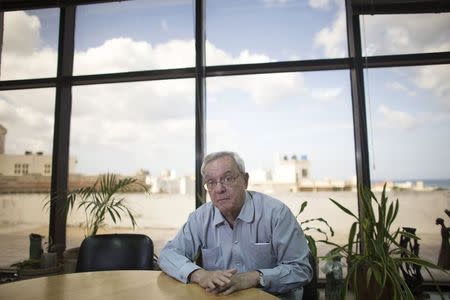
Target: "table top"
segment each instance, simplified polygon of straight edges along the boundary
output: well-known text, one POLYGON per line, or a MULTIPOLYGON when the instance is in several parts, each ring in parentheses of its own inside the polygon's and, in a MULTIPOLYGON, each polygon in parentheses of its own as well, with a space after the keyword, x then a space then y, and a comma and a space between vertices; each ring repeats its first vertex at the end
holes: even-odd
POLYGON ((259 289, 253 288, 247 290, 239 291, 227 296, 215 295, 206 292, 196 284, 184 284, 159 271, 104 271, 102 272, 96 272, 76 273, 37 278, 10 283, 0 285, 0 299, 31 300, 56 300, 81 299, 85 300, 120 299, 126 299, 130 300, 141 299, 158 299, 162 300, 171 299, 216 299, 220 298, 225 299, 245 299, 262 300, 279 299, 259 289))

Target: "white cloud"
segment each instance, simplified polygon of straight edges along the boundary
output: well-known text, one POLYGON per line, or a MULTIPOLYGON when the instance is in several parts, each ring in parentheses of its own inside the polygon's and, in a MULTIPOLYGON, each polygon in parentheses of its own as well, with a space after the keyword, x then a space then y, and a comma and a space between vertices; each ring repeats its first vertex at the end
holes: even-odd
POLYGON ((309 6, 316 9, 321 9, 330 8, 330 1, 328 0, 309 0, 309 6))
POLYGON ((366 48, 372 49, 367 52, 373 55, 408 53, 419 52, 426 52, 449 51, 450 47, 450 33, 448 29, 450 26, 450 13, 440 13, 442 14, 394 15, 383 15, 369 16, 367 15, 362 17, 362 30, 363 40, 367 43, 366 48))
POLYGON ((4 39, 3 52, 12 52, 19 56, 24 55, 29 55, 39 48, 41 40, 40 39, 40 31, 41 25, 38 17, 29 15, 22 11, 16 11, 12 12, 6 12, 4 16, 4 39))
POLYGON ((316 88, 311 91, 311 93, 312 97, 319 100, 323 102, 329 102, 338 99, 339 97, 342 93, 342 88, 316 88))
POLYGON ((415 91, 408 88, 403 84, 399 82, 395 81, 393 82, 389 82, 386 84, 388 88, 394 90, 394 91, 398 91, 402 93, 406 93, 410 96, 416 96, 416 92, 415 91))
POLYGON ((266 74, 243 76, 237 76, 221 78, 214 78, 208 79, 208 86, 207 84, 208 93, 213 97, 218 99, 217 95, 224 91, 230 91, 237 90, 245 93, 253 103, 266 105, 275 103, 283 100, 287 97, 295 96, 299 96, 305 93, 305 89, 303 75, 299 73, 279 73, 275 74, 266 74))
POLYGON ((47 48, 41 48, 40 29, 41 27, 39 19, 35 16, 31 16, 21 11, 15 12, 6 12, 4 19, 5 24, 4 33, 4 42, 2 54, 1 78, 7 80, 38 77, 54 77, 56 73, 57 56, 55 50, 47 48))
POLYGON ((346 56, 347 51, 346 38, 346 19, 344 6, 341 4, 338 9, 338 12, 335 19, 331 25, 322 29, 316 34, 314 38, 314 42, 315 46, 323 48, 324 53, 326 57, 333 58, 338 57, 342 57, 346 56))
POLYGON ((32 89, 34 90, 0 91, 0 122, 8 131, 6 139, 6 153, 22 153, 26 150, 37 151, 43 151, 50 154, 52 147, 53 129, 54 97, 54 93, 52 89, 32 89))
POLYGON ((417 126, 422 122, 413 116, 406 112, 400 111, 396 111, 384 105, 379 105, 378 112, 382 114, 382 119, 380 122, 380 126, 387 128, 392 128, 411 129, 417 126))
POLYGON ((108 40, 98 47, 90 48, 86 51, 76 52, 74 60, 74 74, 106 73, 115 72, 122 72, 149 69, 158 69, 188 67, 194 66, 195 60, 194 50, 195 46, 194 41, 172 40, 166 43, 153 46, 147 42, 143 41, 134 41, 133 39, 120 37, 108 40))
POLYGON ((291 0, 262 0, 265 5, 270 6, 280 4, 284 4, 290 1, 291 0))
POLYGON ((235 57, 227 53, 223 50, 218 48, 213 44, 207 40, 205 45, 206 57, 206 61, 207 65, 226 65, 231 64, 254 63, 259 63, 270 62, 275 61, 266 55, 257 53, 252 53, 247 49, 243 49, 239 54, 239 56, 235 57))
POLYGON ((436 96, 447 109, 450 109, 450 69, 449 65, 432 65, 420 67, 414 80, 418 87, 422 89, 429 90, 436 96))

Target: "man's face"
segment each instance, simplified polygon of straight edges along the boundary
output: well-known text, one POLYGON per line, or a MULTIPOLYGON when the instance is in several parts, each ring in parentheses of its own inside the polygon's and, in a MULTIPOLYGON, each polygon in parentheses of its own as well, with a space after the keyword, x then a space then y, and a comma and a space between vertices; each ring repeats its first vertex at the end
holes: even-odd
POLYGON ((209 192, 210 197, 214 205, 220 210, 223 215, 233 214, 239 214, 245 199, 245 189, 247 188, 248 180, 248 174, 242 174, 239 170, 236 164, 232 158, 228 156, 224 156, 210 162, 205 166, 205 182, 217 182, 216 186, 211 190, 209 192), (233 183, 231 184, 226 182, 232 179, 233 183), (218 182, 220 181, 226 184, 218 182))

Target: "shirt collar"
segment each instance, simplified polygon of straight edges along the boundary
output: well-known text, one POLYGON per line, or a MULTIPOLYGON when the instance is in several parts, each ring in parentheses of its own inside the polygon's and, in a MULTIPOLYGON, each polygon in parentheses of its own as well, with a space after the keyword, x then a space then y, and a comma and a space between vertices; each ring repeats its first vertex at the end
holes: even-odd
MULTIPOLYGON (((243 221, 248 223, 252 221, 253 221, 254 215, 254 205, 251 193, 247 191, 245 193, 245 198, 243 207, 241 209, 240 213, 237 218, 243 221)), ((214 214, 213 225, 216 226, 225 222, 225 219, 220 212, 218 208, 213 205, 214 209, 214 214)))

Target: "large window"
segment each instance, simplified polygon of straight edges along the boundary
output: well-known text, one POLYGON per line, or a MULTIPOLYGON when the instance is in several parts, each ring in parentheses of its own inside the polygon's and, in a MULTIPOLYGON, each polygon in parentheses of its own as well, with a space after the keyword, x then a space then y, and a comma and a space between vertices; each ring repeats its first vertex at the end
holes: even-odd
POLYGON ((450 163, 450 142, 448 138, 450 134, 450 92, 447 85, 450 79, 449 65, 437 65, 431 66, 369 70, 369 84, 370 96, 366 103, 371 107, 367 118, 371 128, 370 145, 372 166, 371 175, 376 190, 380 190, 382 184, 386 181, 392 200, 399 199, 400 208, 396 226, 417 228, 417 235, 421 238, 421 254, 435 262, 439 254, 440 240, 440 232, 435 223, 436 217, 444 218, 444 211, 449 205, 450 171, 447 167, 450 163))
POLYGON ((55 89, 35 89, 33 90, 22 90, 0 91, 0 143, 5 147, 0 155, 0 233, 6 236, 7 242, 0 245, 1 252, 0 265, 7 266, 21 258, 24 259, 28 257, 29 241, 28 235, 32 232, 43 235, 48 242, 48 227, 49 213, 44 207, 45 199, 48 199, 50 184, 50 174, 44 173, 44 164, 51 164, 52 159, 53 122, 55 89))

